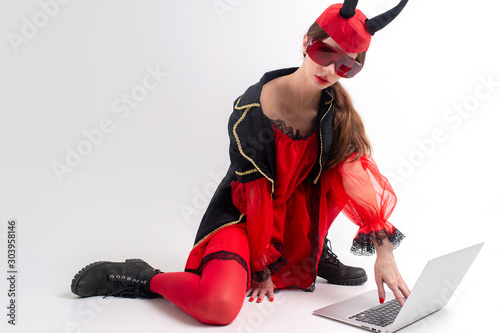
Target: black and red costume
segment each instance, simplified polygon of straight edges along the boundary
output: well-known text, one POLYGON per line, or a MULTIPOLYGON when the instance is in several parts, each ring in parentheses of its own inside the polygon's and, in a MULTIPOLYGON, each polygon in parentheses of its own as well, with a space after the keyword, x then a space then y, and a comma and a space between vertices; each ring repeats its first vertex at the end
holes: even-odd
POLYGON ((323 90, 314 129, 303 136, 279 120, 272 120, 265 116, 260 106, 260 96, 263 85, 275 78, 293 73, 298 68, 289 68, 268 72, 235 101, 228 127, 230 139, 230 168, 215 193, 201 222, 193 248, 188 258, 185 271, 200 274, 209 260, 237 260, 247 271, 247 287, 250 287, 251 272, 255 278, 263 280, 270 274, 277 289, 297 288, 308 291, 314 290, 318 262, 325 237, 334 219, 342 210, 359 228, 351 249, 353 253, 363 255, 374 254, 373 242, 388 238, 395 248, 405 236, 387 221, 396 203, 396 196, 387 179, 381 175, 371 156, 362 156, 351 162, 357 156, 355 152, 343 162, 326 171, 327 154, 333 141, 334 94, 331 87, 323 90), (239 246, 229 239, 235 228, 247 235, 251 255, 248 263, 239 252, 239 246), (216 235, 217 242, 210 244, 216 235))
MULTIPOLYGON (((162 295, 201 323, 221 325, 230 323, 237 315, 253 279, 259 283, 271 278, 277 289, 291 289, 314 290, 317 271, 325 237, 333 221, 342 210, 359 228, 350 250, 356 254, 365 255, 375 253, 374 241, 380 244, 386 237, 396 248, 404 237, 388 220, 396 203, 396 196, 387 179, 381 174, 370 155, 357 156, 356 146, 342 163, 327 169, 327 156, 333 143, 333 127, 336 109, 334 90, 330 87, 323 90, 314 128, 307 134, 296 132, 279 119, 270 119, 263 113, 260 102, 262 87, 273 79, 294 73, 298 68, 288 68, 268 72, 235 101, 234 108, 229 120, 230 154, 231 163, 227 173, 217 189, 203 217, 185 267, 185 272, 160 273, 141 260, 136 259, 121 263, 97 262, 83 268, 72 281, 72 291, 80 296, 109 295, 154 297, 162 295)), ((401 11, 409 0, 404 0, 387 12, 370 19, 356 8, 358 0, 345 0, 344 4, 335 4, 327 8, 315 22, 346 52, 359 53, 368 49, 372 35, 393 20, 401 11)), ((340 51, 315 41, 308 55, 321 66, 330 66, 330 60, 334 61, 339 73, 352 78, 351 66, 355 61, 340 51)))

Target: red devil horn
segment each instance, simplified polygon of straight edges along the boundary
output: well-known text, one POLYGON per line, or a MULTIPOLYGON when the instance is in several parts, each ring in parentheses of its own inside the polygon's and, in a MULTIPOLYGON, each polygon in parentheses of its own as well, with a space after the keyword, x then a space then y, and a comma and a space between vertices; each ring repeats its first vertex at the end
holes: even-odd
POLYGON ((355 11, 358 1, 359 0, 345 0, 341 9, 340 10, 340 15, 344 18, 348 19, 354 16, 355 15, 355 11))
POLYGON ((366 19, 365 23, 371 35, 374 35, 375 33, 383 28, 393 20, 402 10, 405 6, 409 0, 402 0, 398 5, 386 12, 375 17, 371 19, 366 19))

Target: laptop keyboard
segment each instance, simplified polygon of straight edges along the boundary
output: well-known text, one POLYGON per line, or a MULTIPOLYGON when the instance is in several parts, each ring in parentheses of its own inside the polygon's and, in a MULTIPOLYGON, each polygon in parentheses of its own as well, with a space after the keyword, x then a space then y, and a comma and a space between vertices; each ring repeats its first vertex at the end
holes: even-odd
POLYGON ((354 319, 361 322, 379 326, 384 327, 388 325, 393 323, 395 319, 401 308, 401 306, 396 298, 380 306, 370 309, 364 311, 349 317, 349 319, 354 319))

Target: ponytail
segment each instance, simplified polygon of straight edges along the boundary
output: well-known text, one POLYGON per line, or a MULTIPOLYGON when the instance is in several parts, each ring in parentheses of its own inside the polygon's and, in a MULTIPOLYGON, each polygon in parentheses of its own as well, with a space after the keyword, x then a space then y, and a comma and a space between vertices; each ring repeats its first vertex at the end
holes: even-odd
POLYGON ((330 169, 346 159, 350 155, 356 151, 358 154, 354 161, 365 154, 370 154, 372 149, 369 141, 366 136, 364 126, 360 116, 354 108, 350 97, 346 90, 341 86, 340 82, 336 82, 332 87, 335 95, 334 103, 333 138, 332 146, 327 154, 327 160, 325 169, 330 169))

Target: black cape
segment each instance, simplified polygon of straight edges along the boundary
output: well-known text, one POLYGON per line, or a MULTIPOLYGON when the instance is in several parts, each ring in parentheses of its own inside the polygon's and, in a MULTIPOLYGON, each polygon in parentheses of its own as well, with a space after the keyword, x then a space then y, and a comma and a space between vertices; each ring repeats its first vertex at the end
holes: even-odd
MULTIPOLYGON (((194 248, 211 235, 225 227, 239 223, 245 222, 245 215, 238 210, 233 203, 231 192, 231 182, 236 181, 243 183, 249 182, 264 177, 271 181, 274 194, 275 167, 276 163, 276 150, 271 120, 265 116, 260 105, 260 97, 263 85, 278 77, 288 75, 296 71, 298 67, 275 70, 265 73, 258 83, 251 86, 234 102, 233 111, 229 119, 228 129, 230 140, 230 165, 227 173, 217 188, 201 221, 195 240, 194 248)), ((325 165, 328 152, 332 144, 333 116, 333 104, 334 94, 332 88, 328 86, 322 93, 317 120, 319 122, 318 159, 305 181, 317 183, 325 165)))

